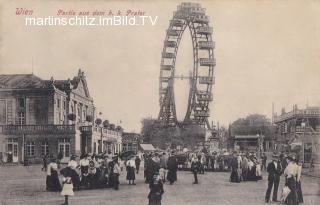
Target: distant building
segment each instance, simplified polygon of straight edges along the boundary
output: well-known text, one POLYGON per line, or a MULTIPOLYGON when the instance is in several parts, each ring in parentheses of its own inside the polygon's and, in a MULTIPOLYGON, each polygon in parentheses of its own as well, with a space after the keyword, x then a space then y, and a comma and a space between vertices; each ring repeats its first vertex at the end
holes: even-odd
POLYGON ((139 149, 139 145, 141 137, 141 135, 136 133, 128 133, 124 132, 122 135, 122 150, 123 152, 128 151, 135 151, 133 152, 137 153, 139 149))
POLYGON ((282 109, 281 115, 274 115, 274 122, 277 126, 279 135, 277 142, 278 150, 283 151, 294 151, 298 153, 300 157, 305 163, 309 163, 311 161, 312 157, 316 163, 320 163, 320 107, 307 107, 304 109, 300 109, 295 105, 291 112, 286 112, 282 109))
MULTIPOLYGON (((79 70, 78 74, 71 80, 55 80, 52 78, 49 80, 43 80, 32 74, 0 75, 0 151, 2 160, 10 162, 22 162, 26 159, 31 162, 41 162, 44 155, 52 156, 56 157, 61 152, 63 157, 62 161, 67 161, 71 154, 91 153, 95 151, 95 141, 97 135, 101 138, 101 133, 95 131, 96 124, 94 124, 95 114, 95 108, 92 97, 90 95, 85 76, 83 71, 79 70)), ((117 151, 122 150, 117 144, 117 151)), ((119 136, 118 132, 115 136, 119 136)))

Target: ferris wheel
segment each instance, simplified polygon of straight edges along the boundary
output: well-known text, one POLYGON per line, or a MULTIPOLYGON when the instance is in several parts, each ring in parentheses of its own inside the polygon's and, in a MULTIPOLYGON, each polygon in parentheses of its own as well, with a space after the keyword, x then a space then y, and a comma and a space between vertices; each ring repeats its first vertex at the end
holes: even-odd
POLYGON ((209 18, 205 13, 205 8, 203 8, 197 3, 182 3, 173 14, 173 18, 170 20, 170 24, 165 37, 161 60, 159 85, 160 103, 160 110, 158 118, 160 121, 166 125, 176 125, 178 124, 176 112, 174 89, 174 80, 177 78, 190 80, 190 86, 187 109, 183 122, 187 124, 197 124, 197 125, 210 127, 208 120, 210 112, 209 107, 209 103, 213 100, 212 89, 214 82, 214 68, 216 64, 213 52, 215 45, 212 39, 213 28, 209 26, 209 18), (175 68, 176 58, 181 38, 184 32, 188 28, 191 34, 193 51, 193 68, 189 76, 179 76, 175 75, 175 68))

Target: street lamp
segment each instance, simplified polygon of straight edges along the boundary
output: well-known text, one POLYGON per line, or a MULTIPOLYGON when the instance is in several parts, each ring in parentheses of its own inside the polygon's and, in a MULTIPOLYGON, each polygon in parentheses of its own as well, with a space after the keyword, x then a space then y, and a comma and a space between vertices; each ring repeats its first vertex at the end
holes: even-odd
POLYGON ((303 120, 301 123, 301 127, 303 130, 302 129, 303 133, 303 137, 301 141, 302 141, 302 163, 304 164, 305 159, 304 152, 304 142, 305 134, 306 124, 303 120))

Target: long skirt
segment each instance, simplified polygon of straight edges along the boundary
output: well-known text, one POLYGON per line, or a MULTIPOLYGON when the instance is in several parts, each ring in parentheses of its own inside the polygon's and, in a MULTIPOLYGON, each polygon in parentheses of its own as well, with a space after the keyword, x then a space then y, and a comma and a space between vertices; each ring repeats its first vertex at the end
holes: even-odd
POLYGON ((247 181, 257 181, 258 179, 258 177, 256 175, 256 168, 254 165, 252 168, 248 170, 247 175, 247 181))
POLYGON ((286 179, 286 186, 288 186, 291 191, 290 192, 285 201, 285 204, 290 205, 298 205, 298 199, 296 183, 295 179, 293 177, 289 177, 291 178, 286 179))
POLYGON ((129 167, 128 165, 127 170, 127 174, 126 179, 129 180, 135 180, 135 172, 133 167, 129 167))
POLYGON ((51 171, 51 176, 47 175, 46 184, 46 190, 49 191, 60 192, 62 188, 61 187, 60 181, 59 180, 57 171, 51 171))
POLYGON ((297 193, 298 203, 303 203, 304 202, 303 197, 301 185, 301 182, 300 181, 296 183, 297 193))
POLYGON ((80 178, 78 174, 75 170, 71 169, 72 170, 71 173, 71 179, 73 183, 73 187, 76 189, 78 189, 80 186, 80 178))
POLYGON ((112 185, 114 189, 118 190, 119 188, 119 174, 113 173, 112 176, 112 185))
POLYGON ((171 182, 173 182, 177 180, 177 171, 175 170, 169 170, 167 176, 167 180, 171 182))
POLYGON ((233 169, 231 172, 230 178, 230 182, 238 182, 239 184, 240 180, 240 177, 239 179, 238 173, 236 169, 233 169))

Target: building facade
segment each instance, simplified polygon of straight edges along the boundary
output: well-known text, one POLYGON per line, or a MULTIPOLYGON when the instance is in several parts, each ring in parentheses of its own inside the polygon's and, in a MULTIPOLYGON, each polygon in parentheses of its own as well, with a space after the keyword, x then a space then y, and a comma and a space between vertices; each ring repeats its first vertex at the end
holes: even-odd
POLYGON ((55 80, 52 78, 49 80, 43 80, 32 74, 0 75, 0 147, 1 159, 6 162, 22 162, 26 160, 37 163, 42 161, 42 158, 46 155, 56 157, 60 152, 63 157, 62 161, 67 161, 71 154, 77 154, 93 152, 94 129, 95 109, 92 97, 90 95, 85 75, 80 69, 78 73, 72 80, 55 80), (90 128, 93 132, 86 132, 90 128))
POLYGON ((274 115, 274 122, 277 126, 279 135, 277 139, 277 149, 281 151, 291 152, 292 151, 296 152, 301 160, 305 163, 310 163, 312 158, 315 163, 320 164, 320 107, 308 107, 308 106, 304 109, 300 109, 295 105, 291 111, 286 113, 283 108, 280 115, 274 115))
POLYGON ((140 139, 141 139, 141 135, 136 133, 123 133, 122 138, 122 150, 123 152, 128 151, 134 151, 132 152, 137 153, 139 149, 140 139))

